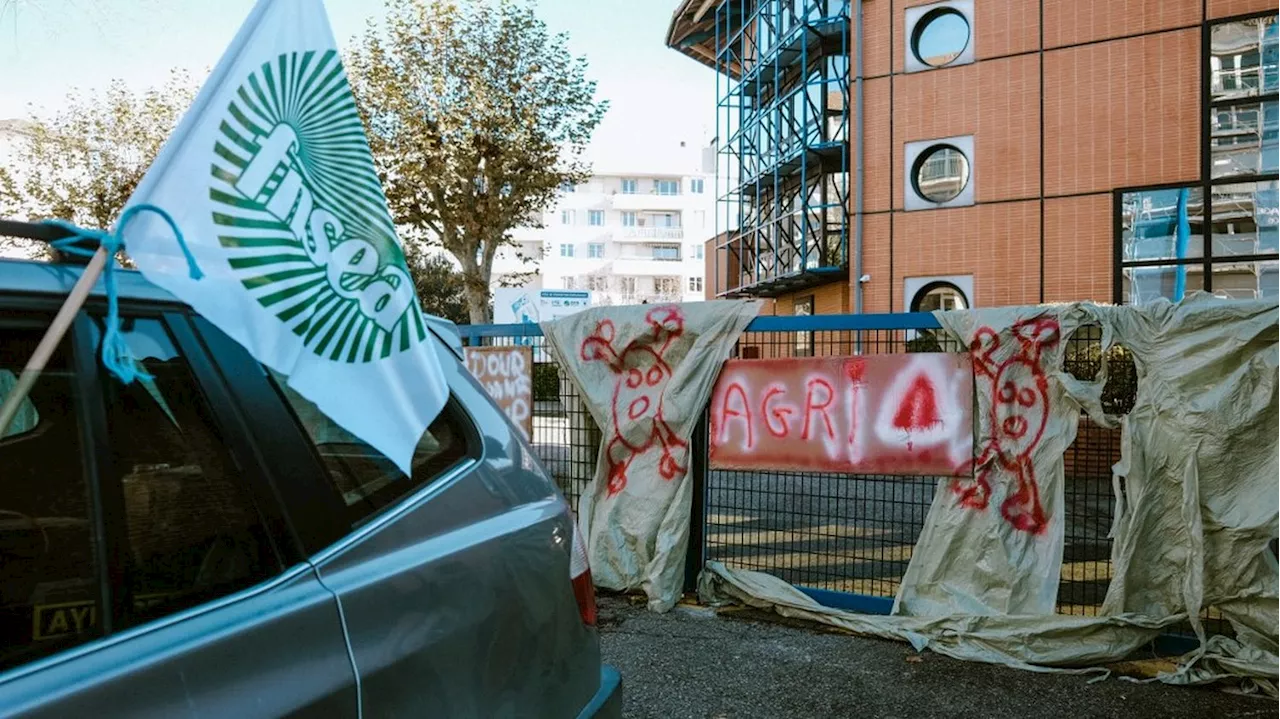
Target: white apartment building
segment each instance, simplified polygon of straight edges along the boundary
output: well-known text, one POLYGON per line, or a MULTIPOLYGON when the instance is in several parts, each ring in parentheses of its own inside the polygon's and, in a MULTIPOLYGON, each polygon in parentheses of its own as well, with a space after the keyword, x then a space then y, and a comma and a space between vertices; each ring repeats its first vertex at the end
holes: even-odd
POLYGON ((557 205, 542 217, 543 228, 520 228, 514 233, 524 255, 542 258, 537 262, 522 266, 512 252, 504 251, 495 258, 494 280, 509 274, 536 271, 537 277, 525 285, 530 288, 591 290, 594 305, 636 304, 646 302, 701 301, 704 297, 705 268, 704 243, 714 232, 714 178, 700 160, 689 163, 696 172, 602 172, 581 185, 565 188, 557 205))

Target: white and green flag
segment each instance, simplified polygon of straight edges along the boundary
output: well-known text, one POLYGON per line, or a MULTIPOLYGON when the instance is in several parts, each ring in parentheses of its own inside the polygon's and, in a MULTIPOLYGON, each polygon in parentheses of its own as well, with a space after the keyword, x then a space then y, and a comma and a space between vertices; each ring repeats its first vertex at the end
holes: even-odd
POLYGON ((186 302, 249 350, 256 359, 288 378, 288 385, 310 400, 338 424, 380 451, 407 472, 416 443, 447 400, 448 391, 400 248, 343 65, 321 0, 260 0, 128 203, 150 203, 168 212, 176 221, 205 276, 194 280, 169 228, 155 214, 139 214, 125 233, 129 253, 146 277, 186 302))

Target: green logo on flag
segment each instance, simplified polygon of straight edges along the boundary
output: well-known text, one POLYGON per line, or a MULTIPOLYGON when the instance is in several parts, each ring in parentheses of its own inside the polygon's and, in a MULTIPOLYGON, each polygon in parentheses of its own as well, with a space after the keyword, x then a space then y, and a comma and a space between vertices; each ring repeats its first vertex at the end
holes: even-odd
POLYGON ((347 362, 366 362, 402 351, 425 339, 426 332, 402 251, 399 246, 344 69, 335 51, 284 54, 253 72, 239 88, 223 117, 214 149, 210 194, 214 221, 230 265, 248 291, 318 355, 347 362))

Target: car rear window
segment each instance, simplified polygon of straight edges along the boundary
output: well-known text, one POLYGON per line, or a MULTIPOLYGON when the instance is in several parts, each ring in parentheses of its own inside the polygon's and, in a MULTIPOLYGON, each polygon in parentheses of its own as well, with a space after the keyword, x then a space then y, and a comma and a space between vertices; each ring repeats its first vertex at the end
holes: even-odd
POLYGON ((411 476, 405 476, 391 460, 329 419, 316 405, 287 386, 284 376, 268 368, 267 372, 277 389, 291 407, 323 462, 334 490, 342 499, 352 526, 358 526, 388 506, 434 481, 469 454, 465 418, 455 400, 451 400, 421 438, 413 456, 411 476))

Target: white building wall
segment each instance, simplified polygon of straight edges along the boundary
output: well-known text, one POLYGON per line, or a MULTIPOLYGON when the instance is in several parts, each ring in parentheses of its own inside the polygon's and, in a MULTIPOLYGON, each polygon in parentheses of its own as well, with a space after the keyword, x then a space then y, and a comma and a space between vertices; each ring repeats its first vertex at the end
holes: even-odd
MULTIPOLYGON (((499 253, 494 266, 495 286, 503 274, 536 271, 536 278, 525 285, 542 289, 592 289, 594 304, 634 304, 642 302, 701 301, 704 297, 704 242, 714 233, 714 178, 709 172, 668 172, 602 172, 561 195, 557 205, 542 217, 543 228, 520 228, 514 233, 527 255, 543 254, 540 262, 522 267, 508 250, 499 253)), ((690 164, 694 170, 703 170, 699 156, 690 164)))

